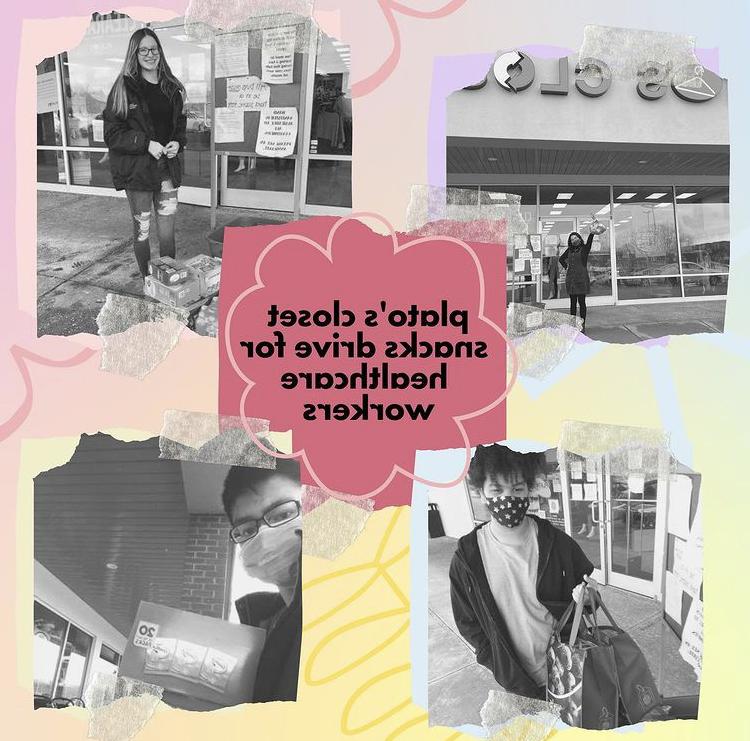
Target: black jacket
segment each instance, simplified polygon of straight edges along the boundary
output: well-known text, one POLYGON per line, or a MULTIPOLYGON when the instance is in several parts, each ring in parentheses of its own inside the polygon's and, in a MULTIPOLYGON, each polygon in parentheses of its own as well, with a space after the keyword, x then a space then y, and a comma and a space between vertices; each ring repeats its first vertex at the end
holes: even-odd
MULTIPOLYGON (((116 115, 112 108, 112 92, 110 92, 104 113, 104 139, 109 149, 109 159, 112 178, 115 189, 157 191, 161 190, 162 173, 159 169, 157 161, 148 152, 149 141, 155 139, 155 133, 148 107, 141 89, 141 81, 125 77, 129 105, 125 120, 116 115)), ((175 92, 172 102, 172 117, 171 140, 179 142, 180 153, 177 157, 165 158, 174 187, 179 187, 182 179, 181 155, 186 143, 186 116, 183 110, 183 101, 180 92, 175 92)))
MULTIPOLYGON (((539 697, 539 688, 521 663, 512 644, 507 626, 494 600, 484 568, 477 540, 477 531, 481 526, 459 539, 450 567, 451 600, 455 622, 460 633, 475 648, 477 661, 491 670, 497 682, 507 691, 530 697, 539 697)), ((536 521, 538 528, 539 560, 536 589, 538 599, 557 621, 571 601, 573 588, 593 571, 593 566, 575 541, 545 520, 527 514, 536 521)))
POLYGON ((566 289, 569 295, 587 295, 590 290, 590 278, 588 272, 588 259, 593 243, 594 233, 590 232, 585 244, 580 234, 573 232, 568 236, 568 246, 559 259, 560 264, 566 269, 566 289), (579 248, 574 248, 571 243, 572 238, 574 234, 580 238, 582 243, 579 248))
POLYGON ((259 663, 255 684, 253 702, 296 701, 297 695, 302 626, 301 582, 299 576, 292 603, 287 607, 279 594, 260 593, 248 594, 235 602, 241 624, 262 626, 272 613, 279 612, 272 629, 268 632, 259 663))

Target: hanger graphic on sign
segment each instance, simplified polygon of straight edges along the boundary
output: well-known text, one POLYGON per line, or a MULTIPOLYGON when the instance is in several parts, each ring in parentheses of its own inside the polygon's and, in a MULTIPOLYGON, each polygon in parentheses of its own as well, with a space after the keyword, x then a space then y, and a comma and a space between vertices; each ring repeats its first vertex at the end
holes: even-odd
POLYGON ((683 82, 676 82, 680 77, 681 70, 678 70, 673 77, 673 88, 676 94, 680 97, 691 102, 702 102, 714 98, 720 90, 721 86, 721 78, 701 65, 697 65, 691 70, 694 74, 688 78, 683 82))

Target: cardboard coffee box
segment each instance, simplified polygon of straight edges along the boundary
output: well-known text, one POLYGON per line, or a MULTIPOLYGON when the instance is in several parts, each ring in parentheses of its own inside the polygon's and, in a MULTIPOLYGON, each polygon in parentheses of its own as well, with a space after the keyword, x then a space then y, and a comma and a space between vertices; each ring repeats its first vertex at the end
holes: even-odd
POLYGON ((119 675, 159 686, 164 689, 163 700, 174 707, 193 710, 210 710, 252 701, 258 665, 267 632, 260 628, 238 624, 141 600, 119 668, 119 675))

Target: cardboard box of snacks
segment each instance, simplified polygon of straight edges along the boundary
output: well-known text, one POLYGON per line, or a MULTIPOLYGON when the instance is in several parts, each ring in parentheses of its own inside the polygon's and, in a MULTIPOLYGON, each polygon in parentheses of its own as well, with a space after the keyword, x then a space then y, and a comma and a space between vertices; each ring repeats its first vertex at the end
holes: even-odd
POLYGON ((168 257, 159 257, 150 261, 149 266, 149 272, 156 280, 165 285, 176 285, 182 283, 188 278, 189 272, 186 266, 178 262, 174 258, 168 257))
POLYGON ((221 271, 221 259, 205 255, 198 255, 185 261, 185 267, 196 275, 199 280, 199 287, 202 297, 208 297, 217 294, 219 290, 220 277, 221 271))
POLYGON ((186 280, 175 285, 166 285, 158 280, 152 275, 146 276, 144 280, 144 291, 145 295, 172 307, 184 307, 189 305, 200 299, 199 281, 196 276, 189 274, 186 280))

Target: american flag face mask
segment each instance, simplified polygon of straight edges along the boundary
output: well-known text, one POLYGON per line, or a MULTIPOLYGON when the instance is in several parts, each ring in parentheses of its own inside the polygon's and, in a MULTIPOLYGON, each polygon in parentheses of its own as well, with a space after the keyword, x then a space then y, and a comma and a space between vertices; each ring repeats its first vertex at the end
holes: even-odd
POLYGON ((511 528, 517 527, 523 520, 529 507, 529 497, 503 496, 498 497, 488 497, 487 500, 489 509, 492 516, 500 525, 511 528))

